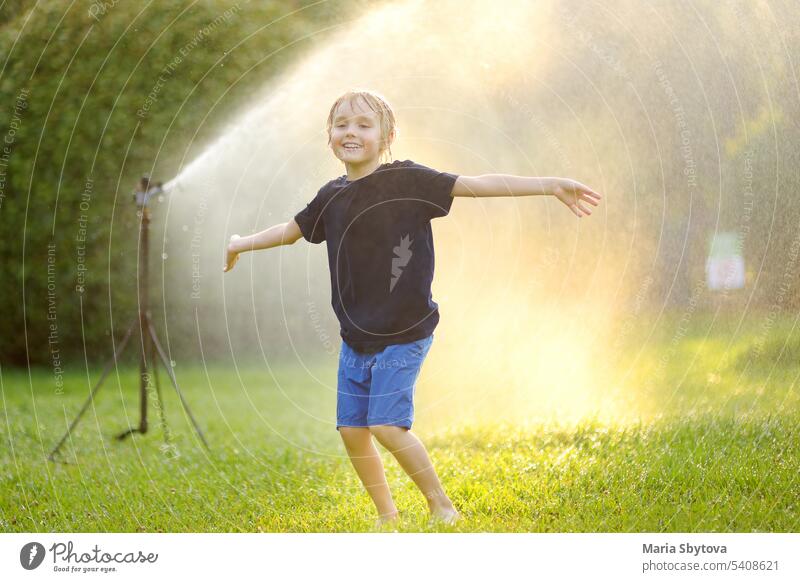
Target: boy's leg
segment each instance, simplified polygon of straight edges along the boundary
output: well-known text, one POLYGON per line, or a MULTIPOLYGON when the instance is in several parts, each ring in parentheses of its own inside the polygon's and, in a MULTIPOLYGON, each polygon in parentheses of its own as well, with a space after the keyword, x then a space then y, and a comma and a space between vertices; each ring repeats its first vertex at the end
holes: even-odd
POLYGON ((376 425, 369 428, 383 446, 393 454, 407 474, 411 477, 426 498, 430 511, 435 515, 449 521, 456 519, 458 514, 449 498, 444 491, 424 445, 416 436, 404 427, 385 425, 376 425))
POLYGON ((372 434, 368 428, 362 427, 347 427, 341 426, 339 430, 351 461, 362 483, 372 499, 382 520, 389 520, 397 517, 397 510, 392 498, 385 475, 381 457, 372 440, 372 434))
POLYGON ((397 517, 397 510, 392 499, 385 476, 381 457, 373 442, 371 433, 366 425, 370 392, 372 357, 359 354, 353 351, 346 343, 342 341, 337 386, 337 426, 351 461, 363 485, 372 499, 378 511, 381 521, 387 521, 397 517))
POLYGON ((433 340, 432 335, 420 340, 389 346, 378 355, 376 368, 372 378, 367 424, 380 443, 394 455, 402 467, 418 486, 425 497, 432 513, 448 521, 458 519, 458 514, 443 489, 424 446, 409 429, 413 422, 414 412, 413 398, 417 379, 433 340))

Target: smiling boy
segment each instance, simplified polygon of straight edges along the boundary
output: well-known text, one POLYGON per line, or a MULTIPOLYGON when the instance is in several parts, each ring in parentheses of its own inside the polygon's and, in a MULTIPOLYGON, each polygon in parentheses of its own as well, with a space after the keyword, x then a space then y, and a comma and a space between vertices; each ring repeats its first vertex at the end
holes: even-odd
POLYGON ((597 206, 602 196, 577 181, 563 178, 524 177, 499 174, 464 176, 441 172, 409 160, 380 163, 383 156, 391 156, 391 145, 396 136, 395 115, 385 99, 371 91, 352 91, 341 96, 331 107, 328 119, 328 143, 336 157, 343 162, 347 173, 325 184, 310 203, 291 220, 247 237, 232 236, 227 249, 225 271, 231 270, 242 252, 291 244, 302 238, 316 245, 326 240, 331 282, 331 302, 340 324, 341 346, 337 384, 337 427, 358 476, 373 501, 381 522, 395 520, 398 516, 373 437, 391 452, 424 495, 433 516, 451 524, 460 516, 445 492, 423 444, 412 432, 414 393, 421 366, 433 342, 433 333, 439 321, 438 306, 430 294, 434 271, 434 247, 430 220, 448 215, 455 197, 554 195, 578 217, 592 214, 588 205, 597 206))

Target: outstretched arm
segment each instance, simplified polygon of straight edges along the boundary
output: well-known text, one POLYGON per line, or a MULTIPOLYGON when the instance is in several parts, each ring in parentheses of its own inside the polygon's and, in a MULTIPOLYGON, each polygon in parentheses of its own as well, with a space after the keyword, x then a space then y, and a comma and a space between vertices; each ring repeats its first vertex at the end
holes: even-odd
POLYGON ((301 230, 293 218, 289 222, 276 225, 258 233, 245 237, 237 235, 232 235, 226 251, 226 263, 223 268, 224 272, 230 271, 238 260, 240 253, 255 250, 266 249, 282 245, 292 244, 302 237, 301 230))
POLYGON ((579 217, 591 214, 591 210, 584 203, 596 206, 600 203, 601 195, 579 182, 567 178, 551 177, 528 177, 503 174, 487 174, 479 176, 459 176, 454 185, 451 196, 486 197, 546 195, 554 195, 579 217))

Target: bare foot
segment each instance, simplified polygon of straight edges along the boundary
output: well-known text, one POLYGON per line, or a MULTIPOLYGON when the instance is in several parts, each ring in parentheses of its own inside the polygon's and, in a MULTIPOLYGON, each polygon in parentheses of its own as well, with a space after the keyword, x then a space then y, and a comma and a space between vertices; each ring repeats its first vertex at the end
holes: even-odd
POLYGON ((436 521, 440 521, 445 523, 451 525, 460 519, 460 515, 455 508, 451 501, 442 488, 439 488, 426 494, 425 495, 432 518, 436 521))
POLYGON ((456 509, 451 506, 450 508, 437 508, 431 512, 433 520, 442 522, 448 525, 452 525, 461 519, 461 516, 456 509))
POLYGON ((387 514, 383 514, 379 516, 375 523, 375 528, 383 528, 384 526, 397 524, 399 521, 399 512, 395 511, 395 512, 387 514))

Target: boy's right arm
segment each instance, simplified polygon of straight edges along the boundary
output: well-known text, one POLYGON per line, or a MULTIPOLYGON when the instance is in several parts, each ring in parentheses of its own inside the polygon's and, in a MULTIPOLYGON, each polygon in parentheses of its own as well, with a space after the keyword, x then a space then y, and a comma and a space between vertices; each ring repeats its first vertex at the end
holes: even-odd
POLYGON ((258 233, 245 237, 237 235, 232 235, 228 245, 226 255, 226 264, 223 268, 224 272, 230 271, 238 260, 240 253, 248 251, 272 248, 276 246, 292 244, 302 237, 302 233, 295 220, 292 219, 286 223, 278 224, 258 233))

